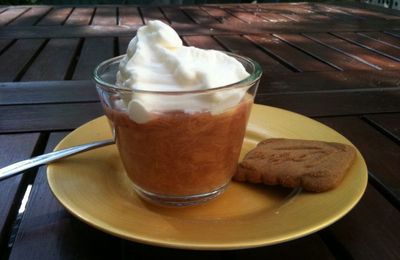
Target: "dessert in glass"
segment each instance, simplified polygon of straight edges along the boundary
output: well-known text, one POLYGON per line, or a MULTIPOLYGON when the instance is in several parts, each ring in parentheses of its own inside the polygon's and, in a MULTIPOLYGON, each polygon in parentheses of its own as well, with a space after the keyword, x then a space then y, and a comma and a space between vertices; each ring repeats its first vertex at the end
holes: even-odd
POLYGON ((134 189, 143 198, 149 201, 165 205, 182 206, 199 204, 215 197, 222 193, 235 173, 250 111, 262 72, 258 64, 250 59, 234 54, 183 46, 179 37, 171 27, 159 21, 152 21, 147 25, 139 28, 137 34, 130 43, 126 54, 103 62, 95 69, 94 77, 101 102, 111 125, 122 162, 134 189))

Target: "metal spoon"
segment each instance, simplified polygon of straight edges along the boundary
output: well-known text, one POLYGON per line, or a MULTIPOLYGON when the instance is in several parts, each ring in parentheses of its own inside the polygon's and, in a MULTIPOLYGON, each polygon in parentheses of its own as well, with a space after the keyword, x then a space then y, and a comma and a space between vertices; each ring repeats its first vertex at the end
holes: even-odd
POLYGON ((49 153, 38 156, 25 160, 15 163, 0 169, 0 181, 11 177, 19 174, 23 171, 31 168, 37 166, 45 164, 76 154, 86 151, 105 146, 109 145, 114 144, 113 138, 108 140, 100 141, 81 145, 72 147, 65 149, 49 153))

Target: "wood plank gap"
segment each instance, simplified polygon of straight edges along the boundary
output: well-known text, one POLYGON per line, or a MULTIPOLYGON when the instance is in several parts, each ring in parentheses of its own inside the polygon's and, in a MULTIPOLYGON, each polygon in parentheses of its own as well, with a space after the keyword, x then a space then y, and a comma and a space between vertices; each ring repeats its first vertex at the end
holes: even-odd
POLYGON ((380 132, 388 138, 390 139, 394 142, 400 145, 400 138, 387 129, 383 126, 371 119, 367 117, 363 116, 360 118, 370 125, 380 132))
POLYGON ((400 58, 395 57, 386 53, 380 51, 368 46, 353 40, 347 38, 342 36, 335 33, 328 33, 334 36, 344 40, 348 42, 356 45, 361 47, 378 54, 386 57, 395 61, 400 62, 400 58))
POLYGON ((339 52, 354 59, 371 67, 377 70, 383 70, 382 68, 363 59, 357 56, 344 51, 340 49, 325 43, 305 33, 300 34, 324 46, 339 52))
POLYGON ((400 38, 400 34, 395 33, 393 32, 387 31, 383 31, 383 33, 388 34, 397 38, 400 38))
POLYGON ((368 35, 363 32, 357 32, 357 34, 372 40, 377 41, 381 43, 397 49, 400 49, 400 46, 398 45, 393 44, 379 39, 372 37, 368 35))
MULTIPOLYGON (((261 50, 268 55, 276 60, 290 70, 297 73, 302 72, 304 71, 299 68, 298 68, 290 62, 281 57, 277 54, 265 47, 256 42, 252 39, 251 38, 246 36, 246 35, 241 36, 248 40, 256 46, 257 48, 261 50)), ((282 42, 285 44, 286 44, 285 42, 281 41, 282 42)), ((281 40, 279 39, 278 39, 279 41, 281 40)))
POLYGON ((373 185, 385 199, 387 199, 396 209, 400 210, 400 198, 383 183, 373 172, 369 171, 368 174, 369 179, 369 183, 373 185))
POLYGON ((5 24, 3 25, 6 26, 14 21, 20 17, 31 9, 32 8, 28 8, 21 13, 9 21, 5 24))
POLYGON ((180 8, 181 12, 185 15, 192 21, 194 22, 192 23, 198 24, 198 22, 187 13, 185 9, 180 8))
POLYGON ((71 15, 75 9, 75 7, 73 7, 65 18, 64 21, 61 22, 61 25, 64 25, 71 15))
POLYGON ((341 242, 337 239, 335 237, 329 230, 325 229, 317 233, 321 239, 329 249, 336 259, 343 259, 341 260, 353 259, 350 253, 346 249, 341 242))
POLYGON ((96 6, 93 11, 92 15, 89 22, 89 25, 92 25, 95 15, 98 9, 96 6))
POLYGON ((75 69, 79 60, 80 55, 82 50, 84 39, 82 38, 80 38, 77 46, 74 53, 65 75, 64 80, 71 80, 73 76, 75 69))
POLYGON ((48 12, 46 12, 40 17, 39 18, 36 22, 33 23, 34 26, 41 22, 54 8, 50 8, 46 11, 48 12))
POLYGON ((276 34, 272 34, 272 36, 277 38, 283 42, 300 51, 310 56, 327 65, 330 66, 339 71, 344 71, 342 68, 324 59, 319 57, 319 56, 312 53, 287 40, 283 38, 276 34))
POLYGON ((119 39, 118 37, 114 37, 113 40, 113 55, 114 57, 119 56, 119 39))
POLYGON ((12 40, 5 46, 4 47, 4 48, 0 50, 0 55, 1 55, 9 49, 9 48, 18 40, 14 39, 12 40))
POLYGON ((120 25, 120 17, 119 10, 120 12, 119 7, 114 8, 117 10, 115 10, 116 18, 116 25, 120 25))
POLYGON ((165 13, 163 9, 159 7, 157 8, 159 9, 161 13, 164 17, 168 23, 168 24, 172 24, 172 22, 165 13))
POLYGON ((142 11, 141 8, 137 7, 138 11, 138 15, 139 14, 142 21, 142 25, 145 25, 146 24, 144 16, 142 11))
POLYGON ((29 68, 45 47, 49 41, 49 39, 46 39, 34 54, 30 59, 20 71, 17 75, 13 81, 16 82, 21 80, 24 75, 28 70, 29 68))

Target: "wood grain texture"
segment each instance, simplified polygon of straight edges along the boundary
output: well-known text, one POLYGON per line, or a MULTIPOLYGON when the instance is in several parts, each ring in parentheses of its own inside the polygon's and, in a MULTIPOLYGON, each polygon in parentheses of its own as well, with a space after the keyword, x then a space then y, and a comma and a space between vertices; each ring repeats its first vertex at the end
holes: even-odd
POLYGON ((246 38, 249 39, 262 48, 267 52, 279 58, 288 64, 299 72, 314 71, 331 71, 336 70, 332 67, 327 65, 307 54, 296 49, 275 37, 270 35, 258 36, 251 36, 247 35, 246 38))
POLYGON ((209 36, 184 36, 183 38, 186 43, 190 46, 193 46, 198 48, 207 49, 211 49, 223 51, 225 50, 213 37, 209 36))
POLYGON ((377 91, 385 89, 398 89, 400 86, 400 81, 398 77, 398 71, 353 71, 348 71, 319 72, 305 73, 293 73, 288 75, 276 74, 269 75, 261 82, 258 90, 258 94, 271 93, 275 93, 290 94, 296 92, 302 92, 306 95, 308 91, 332 92, 333 91, 339 92, 340 91, 347 92, 353 90, 373 90, 377 91))
POLYGON ((0 97, 0 105, 46 104, 57 103, 90 102, 94 102, 98 101, 98 95, 96 91, 94 82, 90 80, 84 81, 73 81, 44 81, 22 82, 10 82, 0 83, 1 94, 0 97))
POLYGON ((52 80, 63 80, 67 76, 67 72, 70 65, 74 57, 75 52, 79 42, 79 39, 51 39, 46 45, 37 58, 33 62, 21 79, 23 81, 29 81, 52 80))
POLYGON ((255 48, 254 44, 247 39, 239 36, 217 36, 216 39, 224 46, 230 51, 242 55, 249 57, 255 60, 260 64, 263 69, 265 73, 290 72, 290 70, 276 60, 272 58, 260 49, 255 48))
MULTIPOLYGON (((227 35, 250 34, 281 33, 323 33, 327 31, 334 32, 351 32, 355 31, 372 32, 381 30, 383 28, 393 31, 400 30, 400 25, 389 21, 385 21, 377 23, 344 23, 342 20, 336 23, 316 22, 297 22, 293 21, 282 23, 262 22, 247 24, 249 23, 236 23, 234 27, 224 23, 216 22, 211 24, 182 24, 176 23, 171 26, 181 35, 227 35)), ((27 38, 63 38, 113 36, 126 36, 131 35, 138 29, 139 25, 126 26, 108 25, 77 26, 67 26, 60 30, 55 26, 34 26, 4 27, 0 32, 0 39, 27 38)), ((169 22, 164 16, 159 9, 153 9, 142 11, 145 21, 154 19, 163 20, 167 23, 169 22)))
POLYGON ((159 20, 163 22, 168 24, 169 22, 165 17, 160 8, 158 7, 154 7, 150 6, 148 7, 140 7, 141 12, 143 16, 144 23, 146 24, 151 20, 159 20))
POLYGON ((89 25, 94 11, 94 8, 90 7, 76 7, 72 12, 68 18, 65 23, 66 26, 89 25))
POLYGON ((339 70, 375 70, 375 68, 359 61, 355 59, 330 48, 320 44, 302 35, 298 34, 289 34, 279 33, 273 35, 276 37, 296 48, 326 63, 339 70))
POLYGON ((76 103, 35 105, 13 106, 0 106, 0 114, 2 114, 0 125, 0 132, 15 132, 38 131, 70 130, 74 129, 83 124, 103 114, 103 110, 99 103, 76 103))
POLYGON ((400 249, 400 243, 397 238, 400 231, 400 215, 399 211, 395 208, 373 187, 369 185, 366 192, 358 205, 346 216, 328 228, 329 231, 350 254, 353 259, 399 259, 400 255, 399 247, 400 249))
POLYGON ((392 90, 372 90, 356 91, 324 92, 310 92, 305 95, 304 93, 291 93, 261 94, 256 96, 255 101, 256 103, 274 106, 286 109, 310 116, 332 116, 339 115, 343 116, 348 115, 359 115, 373 113, 396 112, 400 110, 400 104, 399 100, 400 94, 400 89, 397 88, 392 90))
POLYGON ((347 42, 339 38, 329 34, 325 33, 308 33, 304 35, 318 42, 336 50, 346 55, 356 59, 367 64, 374 65, 376 69, 380 70, 383 69, 400 69, 400 63, 392 60, 384 56, 380 55, 361 47, 347 42))
POLYGON ((162 10, 165 16, 169 20, 171 24, 192 24, 195 22, 187 16, 180 8, 172 7, 164 6, 166 7, 162 7, 162 10))
POLYGON ((114 38, 88 38, 84 40, 82 49, 80 54, 79 59, 73 73, 72 80, 88 80, 93 78, 93 72, 96 66, 107 59, 114 57, 114 38))
POLYGON ((72 11, 72 8, 68 7, 54 7, 42 20, 41 19, 37 25, 49 26, 62 25, 66 20, 72 11))
POLYGON ((125 7, 121 7, 117 10, 119 10, 119 19, 118 24, 121 25, 129 25, 127 26, 136 25, 142 25, 143 23, 141 16, 137 7, 127 6, 125 7))
MULTIPOLYGON (((24 183, 22 174, 0 182, 0 251, 3 251, 7 245, 9 233, 23 195, 26 183, 24 183)), ((39 133, 31 133, 29 134, 7 135, 0 135, 0 167, 4 167, 10 164, 24 159, 28 159, 32 154, 39 137, 39 133)), ((0 121, 2 121, 1 117, 0 121)), ((0 256, 2 256, 1 252, 0 256)))
POLYGON ((400 39, 397 38, 381 32, 365 32, 361 33, 358 33, 359 35, 373 39, 385 44, 395 47, 400 48, 400 39))
POLYGON ((400 47, 394 46, 389 45, 381 42, 364 36, 359 34, 353 33, 334 33, 334 35, 339 37, 345 40, 355 44, 361 46, 378 54, 382 55, 395 61, 400 62, 400 47))
POLYGON ((92 23, 94 25, 117 25, 117 18, 116 14, 117 11, 115 7, 97 7, 93 18, 92 23))
POLYGON ((33 25, 37 23, 41 18, 49 12, 50 8, 51 7, 45 6, 43 7, 37 7, 31 8, 7 25, 10 26, 22 26, 33 25))
MULTIPOLYGON (((95 229, 84 223, 78 220, 66 211, 56 199, 51 192, 47 182, 46 171, 46 167, 41 167, 35 180, 31 192, 30 199, 25 212, 14 244, 9 259, 94 259, 103 259, 120 258, 120 245, 119 239, 95 229)), ((46 152, 52 151, 55 146, 67 133, 65 132, 51 134, 46 148, 46 152)))
POLYGON ((387 114, 369 115, 365 117, 368 121, 372 123, 387 134, 392 136, 400 140, 400 113, 396 113, 392 114, 387 114))
POLYGON ((400 147, 380 132, 365 122, 358 118, 346 117, 341 118, 337 117, 333 118, 317 119, 321 122, 333 128, 341 133, 345 136, 359 149, 366 161, 369 170, 379 181, 384 187, 386 189, 396 196, 397 200, 400 201, 400 177, 398 173, 398 169, 400 160, 400 147))
POLYGON ((0 26, 3 26, 11 22, 29 9, 25 8, 21 7, 22 8, 10 8, 2 13, 1 12, 0 19, 0 26))
POLYGON ((16 80, 18 76, 28 64, 29 61, 33 58, 35 54, 44 43, 46 41, 43 39, 22 39, 16 41, 7 51, 0 56, 0 81, 12 81, 16 80))

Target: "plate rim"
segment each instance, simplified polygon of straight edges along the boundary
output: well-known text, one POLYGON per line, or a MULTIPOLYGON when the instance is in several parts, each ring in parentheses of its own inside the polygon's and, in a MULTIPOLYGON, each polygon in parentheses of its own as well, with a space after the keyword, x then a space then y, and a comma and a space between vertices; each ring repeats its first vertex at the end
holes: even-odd
MULTIPOLYGON (((354 145, 344 136, 335 130, 313 119, 298 113, 275 107, 257 104, 253 104, 252 111, 266 108, 276 110, 282 113, 288 113, 292 115, 306 120, 310 120, 322 127, 330 129, 343 138, 355 148, 360 160, 362 168, 361 170, 365 169, 365 173, 359 173, 364 175, 365 179, 359 193, 351 199, 351 203, 346 204, 346 206, 327 220, 319 223, 310 227, 288 233, 284 235, 275 236, 275 239, 267 238, 262 239, 258 238, 250 241, 232 242, 216 244, 209 242, 196 243, 188 242, 165 241, 165 240, 148 236, 129 234, 116 230, 116 228, 98 219, 95 223, 85 216, 74 211, 72 207, 68 203, 58 196, 55 186, 55 181, 52 175, 52 166, 50 163, 46 170, 47 179, 51 192, 57 200, 67 211, 80 220, 89 225, 104 232, 120 238, 149 245, 156 246, 180 249, 203 250, 230 250, 252 248, 279 244, 309 235, 329 226, 337 221, 347 214, 358 204, 365 192, 368 184, 368 170, 364 158, 355 145, 354 145)), ((72 134, 76 134, 82 128, 90 124, 96 120, 102 120, 105 116, 103 115, 87 122, 83 124, 71 132, 58 143, 54 149, 54 151, 58 150, 66 140, 70 139, 72 134)))

